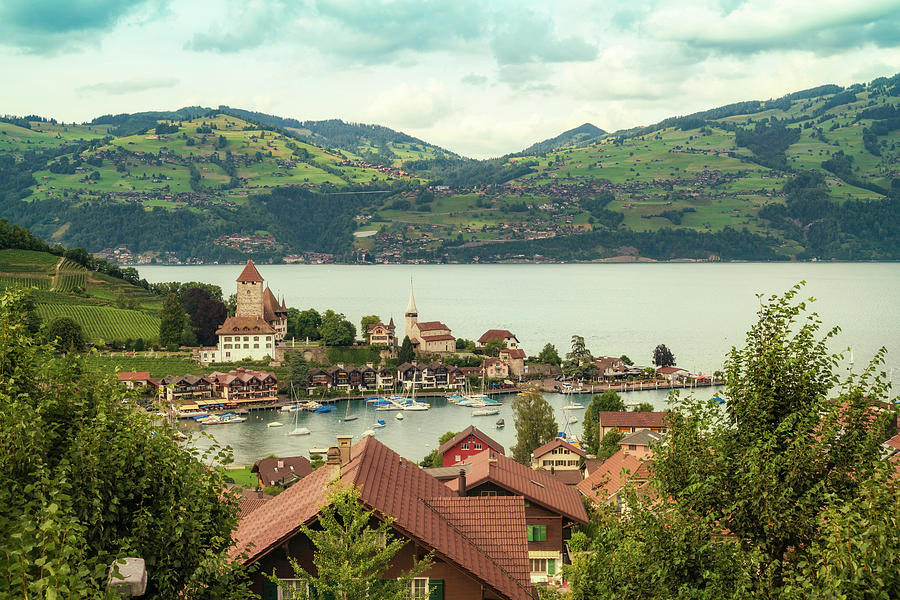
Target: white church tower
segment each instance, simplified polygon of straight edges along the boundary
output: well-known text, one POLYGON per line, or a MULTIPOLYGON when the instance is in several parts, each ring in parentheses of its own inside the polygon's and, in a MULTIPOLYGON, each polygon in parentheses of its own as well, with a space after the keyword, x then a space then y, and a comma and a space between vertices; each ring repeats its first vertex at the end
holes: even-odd
POLYGON ((408 305, 405 314, 405 334, 412 341, 414 340, 413 327, 417 322, 418 314, 414 298, 412 278, 410 284, 410 292, 408 305))

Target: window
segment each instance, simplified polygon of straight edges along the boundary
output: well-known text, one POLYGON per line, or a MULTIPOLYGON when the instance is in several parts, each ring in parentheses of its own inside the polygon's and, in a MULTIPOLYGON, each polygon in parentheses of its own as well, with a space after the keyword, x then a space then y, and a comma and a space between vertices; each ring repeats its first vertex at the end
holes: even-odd
POLYGON ((633 444, 629 444, 628 447, 629 450, 631 451, 635 451, 637 446, 633 444))
POLYGON ((537 559, 530 559, 531 568, 529 569, 534 573, 546 573, 550 575, 555 574, 555 559, 548 559, 541 558, 537 559))
POLYGON ((258 349, 259 348, 259 344, 258 343, 254 343, 256 344, 253 344, 254 349, 258 349))
POLYGON ((497 491, 495 490, 483 490, 485 491, 481 491, 479 495, 482 496, 497 496, 499 495, 497 491))
POLYGON ((249 349, 249 344, 245 343, 244 345, 243 343, 243 348, 245 349, 249 349))
POLYGON ((226 352, 225 355, 226 357, 230 357, 231 355, 231 353, 230 352, 226 352))
POLYGON ((477 441, 474 445, 474 449, 477 450, 482 450, 482 444, 478 442, 477 441))
POLYGON ((428 578, 414 578, 411 584, 411 589, 410 600, 428 600, 429 594, 428 578))
POLYGON ((547 525, 527 525, 527 541, 531 542, 546 541, 547 537, 547 525))
POLYGON ((469 446, 468 442, 464 442, 461 446, 461 450, 469 450, 469 446))
POLYGON ((278 600, 301 600, 309 597, 309 590, 307 585, 302 579, 278 579, 278 592, 277 596, 278 600))
POLYGON ((461 459, 461 455, 455 455, 455 462, 459 462, 461 459))
POLYGON ((226 336, 225 338, 224 336, 224 341, 229 342, 231 341, 231 337, 230 336, 226 336))
POLYGON ((244 336, 243 339, 244 342, 249 341, 249 336, 244 336))
POLYGON ((224 349, 231 349, 232 345, 230 344, 224 344, 224 349))

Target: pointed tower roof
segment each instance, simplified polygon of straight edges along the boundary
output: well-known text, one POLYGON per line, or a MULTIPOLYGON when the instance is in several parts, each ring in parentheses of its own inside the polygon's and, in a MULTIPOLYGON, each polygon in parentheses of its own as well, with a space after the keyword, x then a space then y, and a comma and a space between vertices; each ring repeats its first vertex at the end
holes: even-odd
POLYGON ((249 259, 245 267, 239 276, 236 281, 241 282, 263 282, 263 279, 256 268, 251 258, 249 259))
POLYGON ((395 327, 394 321, 392 316, 391 316, 388 327, 393 328, 395 327))
POLYGON ((410 290, 409 301, 408 306, 406 310, 406 315, 417 315, 417 309, 415 303, 413 289, 413 284, 411 279, 410 286, 410 290))
POLYGON ((287 308, 285 303, 284 296, 282 296, 281 304, 280 307, 282 312, 287 312, 287 308))

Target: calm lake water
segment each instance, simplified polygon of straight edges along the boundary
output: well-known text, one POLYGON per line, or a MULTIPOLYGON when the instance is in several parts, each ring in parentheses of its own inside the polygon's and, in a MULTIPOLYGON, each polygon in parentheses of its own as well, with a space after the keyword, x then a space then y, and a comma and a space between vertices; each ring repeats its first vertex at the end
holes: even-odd
MULTIPOLYGON (((709 373, 719 368, 732 345, 741 345, 760 305, 756 295, 780 294, 803 279, 808 282, 802 296, 818 299, 813 305, 826 326, 840 325, 842 330, 833 349, 851 348, 857 371, 884 345, 889 351, 885 371, 900 373, 900 263, 651 263, 621 264, 382 265, 378 266, 312 265, 260 265, 259 270, 278 297, 284 296, 289 307, 331 309, 345 314, 358 327, 362 315, 375 314, 386 320, 393 317, 401 336, 411 277, 414 281, 419 320, 439 320, 447 324, 458 338, 476 339, 490 327, 513 330, 528 354, 537 354, 547 341, 556 345, 562 356, 569 348, 572 335, 582 335, 594 355, 627 355, 639 364, 649 364, 654 346, 663 342, 672 350, 680 367, 709 373)), ((263 420, 282 416, 263 412, 244 424, 212 427, 221 442, 231 444, 240 463, 271 453, 329 443, 342 431, 343 405, 335 414, 301 416, 314 435, 297 438, 286 436, 287 427, 266 429, 263 420)), ((423 444, 434 444, 441 433, 485 420, 490 431, 497 417, 471 418, 463 408, 437 404, 432 411, 405 414, 405 422, 399 423, 388 413, 390 424, 377 435, 406 457, 420 459, 423 444)), ((138 269, 147 281, 203 281, 221 286, 226 296, 233 293, 241 265, 219 266, 149 266, 138 269)), ((510 412, 500 412, 509 424, 497 437, 506 446, 514 435, 510 412)), ((358 434, 372 423, 364 417, 347 425, 348 433, 358 434)), ((649 399, 654 391, 637 394, 661 406, 666 394, 649 399)))

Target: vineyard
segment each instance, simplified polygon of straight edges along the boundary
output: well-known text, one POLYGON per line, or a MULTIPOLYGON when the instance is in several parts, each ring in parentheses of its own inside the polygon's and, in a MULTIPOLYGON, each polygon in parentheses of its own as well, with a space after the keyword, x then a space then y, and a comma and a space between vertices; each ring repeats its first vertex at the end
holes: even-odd
POLYGON ((35 288, 39 290, 46 290, 50 288, 51 278, 37 275, 16 275, 2 274, 0 277, 0 289, 15 288, 35 288))
POLYGON ((81 325, 87 338, 94 342, 122 341, 132 339, 154 340, 159 337, 160 318, 138 311, 96 306, 53 304, 38 304, 37 311, 43 321, 48 322, 59 316, 69 316, 81 325))
POLYGON ((61 292, 83 291, 86 287, 86 271, 66 271, 60 270, 57 278, 56 287, 56 291, 61 292))

